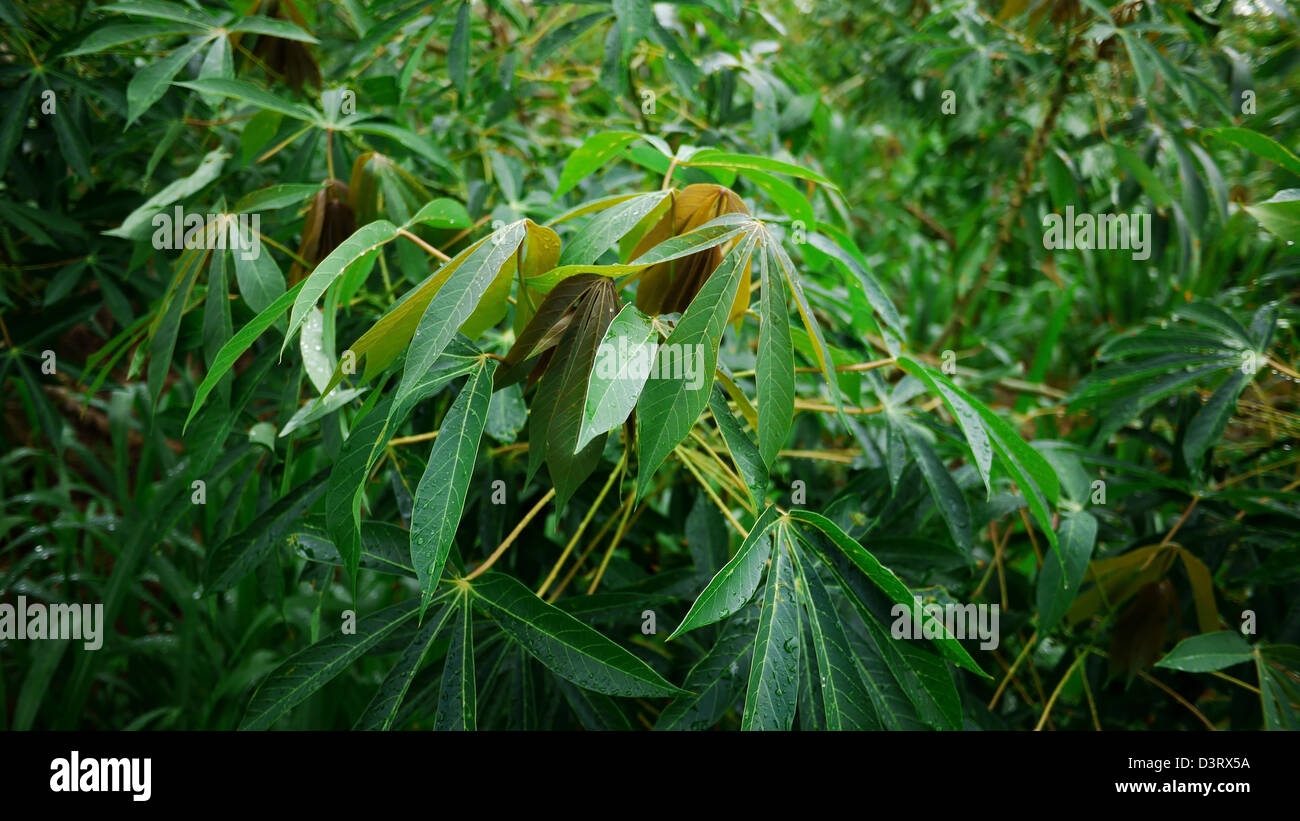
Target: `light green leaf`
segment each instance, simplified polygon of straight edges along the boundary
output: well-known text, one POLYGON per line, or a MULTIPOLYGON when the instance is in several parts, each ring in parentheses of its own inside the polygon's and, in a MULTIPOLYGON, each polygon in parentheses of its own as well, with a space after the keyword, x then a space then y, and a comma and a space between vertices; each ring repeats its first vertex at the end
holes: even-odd
POLYGON ((1203 131, 1204 136, 1218 138, 1246 149, 1258 156, 1280 166, 1293 174, 1300 176, 1300 158, 1285 147, 1267 136, 1246 128, 1234 127, 1220 127, 1203 131))
POLYGON ((715 149, 703 149, 691 156, 689 160, 680 164, 684 166, 708 168, 712 167, 742 170, 748 169, 781 174, 814 181, 837 189, 831 181, 819 173, 788 163, 766 157, 726 152, 715 149))
POLYGON ((1219 631, 1190 637, 1182 641, 1154 666, 1190 672, 1206 672, 1215 671, 1251 660, 1254 656, 1253 648, 1235 631, 1219 631))
POLYGON ((669 641, 688 631, 719 621, 740 610, 751 598, 758 585, 771 553, 772 539, 767 533, 779 520, 780 514, 775 505, 769 505, 757 519, 736 554, 713 578, 697 598, 677 629, 669 637, 669 641))
POLYGON ((185 422, 186 428, 202 406, 206 398, 221 378, 262 333, 284 314, 290 307, 304 283, 300 282, 277 299, 242 328, 219 350, 212 364, 195 394, 195 398, 185 422))
POLYGON ((523 238, 525 230, 524 221, 519 221, 503 228, 474 249, 459 266, 452 268, 456 258, 443 267, 451 269, 449 275, 427 304, 414 331, 400 382, 395 394, 391 416, 403 418, 413 405, 416 387, 456 334, 458 329, 469 317, 493 280, 515 252, 523 238))
POLYGON ((193 39, 184 45, 177 48, 168 55, 151 63, 136 73, 128 84, 126 95, 128 109, 127 128, 164 95, 173 79, 177 74, 203 46, 209 42, 211 36, 201 36, 193 39))
POLYGON ((567 159, 554 195, 556 199, 573 188, 579 182, 619 154, 628 145, 642 137, 639 133, 628 131, 609 131, 595 134, 590 137, 577 149, 567 159))
POLYGON ((592 264, 611 246, 640 223, 642 219, 660 205, 671 192, 659 191, 643 194, 609 208, 595 217, 573 238, 563 248, 559 261, 561 265, 592 264))
POLYGON ((319 42, 315 37, 288 20, 259 16, 247 16, 239 19, 229 26, 228 30, 232 32, 247 32, 270 36, 282 39, 315 44, 319 42))
POLYGON ((253 191, 241 197, 232 209, 232 213, 248 213, 274 210, 301 203, 321 189, 324 184, 309 184, 287 183, 273 185, 253 191))
POLYGON ((575 452, 586 446, 592 439, 623 424, 635 406, 650 372, 658 345, 657 334, 651 319, 630 303, 623 307, 610 324, 597 350, 596 362, 589 377, 581 428, 575 452))
POLYGON ((760 321, 756 373, 759 451, 764 464, 770 469, 788 437, 794 414, 794 361, 786 299, 786 287, 777 261, 766 243, 759 259, 761 283, 760 300, 760 321))
POLYGON ((229 155, 218 148, 205 155, 193 173, 169 184, 128 215, 120 227, 103 232, 107 235, 136 240, 147 239, 152 220, 162 208, 197 192, 216 179, 229 155))
POLYGON ((463 99, 468 92, 468 81, 470 66, 471 24, 470 18, 472 3, 468 0, 460 4, 452 37, 447 49, 448 71, 453 83, 463 99))
POLYGON ((421 618, 437 587, 462 515, 467 492, 485 425, 496 361, 485 357, 470 374, 443 420, 415 495, 411 524, 411 558, 419 578, 422 593, 421 618))
POLYGON ((144 39, 168 37, 201 33, 205 29, 194 24, 183 24, 167 23, 165 24, 123 24, 111 25, 97 29, 86 36, 76 48, 64 53, 65 58, 98 52, 117 46, 144 39))
POLYGON ((1300 189, 1286 189, 1278 192, 1268 200, 1244 207, 1253 216, 1267 229, 1284 240, 1293 242, 1300 241, 1300 189))
POLYGON ((377 220, 359 229, 340 244, 318 264, 309 276, 301 283, 302 287, 292 306, 289 324, 282 347, 286 345, 306 319, 318 300, 335 280, 342 275, 347 268, 370 252, 397 237, 397 227, 386 220, 377 220))

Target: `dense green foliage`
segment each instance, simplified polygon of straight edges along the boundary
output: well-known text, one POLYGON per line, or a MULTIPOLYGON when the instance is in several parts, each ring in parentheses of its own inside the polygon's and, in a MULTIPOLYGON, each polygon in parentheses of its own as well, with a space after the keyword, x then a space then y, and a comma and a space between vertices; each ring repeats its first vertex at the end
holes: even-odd
POLYGON ((0 638, 0 725, 6 728, 955 729, 1298 728, 1300 720, 1300 421, 1296 370, 1300 221, 1300 27, 1282 0, 925 2, 385 0, 126 0, 101 5, 0 1, 0 313, 4 451, 0 466, 0 600, 103 603, 104 644, 0 638), (993 644, 948 631, 926 608, 920 636, 900 638, 897 611, 925 604, 999 606, 993 644), (1133 230, 1119 250, 1073 230, 1079 215, 1120 215, 1133 230))

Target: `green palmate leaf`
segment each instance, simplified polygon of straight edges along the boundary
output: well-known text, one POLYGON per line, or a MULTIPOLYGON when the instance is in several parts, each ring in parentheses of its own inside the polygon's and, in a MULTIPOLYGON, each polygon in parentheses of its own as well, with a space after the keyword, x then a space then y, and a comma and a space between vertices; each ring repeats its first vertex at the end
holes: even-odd
POLYGON ((1210 357, 1196 365, 1185 365, 1183 369, 1170 372, 1167 367, 1157 375, 1130 384, 1128 393, 1108 398, 1101 408, 1101 419, 1093 436, 1093 446, 1099 446, 1141 413, 1163 399, 1201 381, 1235 367, 1240 362, 1240 358, 1230 355, 1210 357))
POLYGON ((635 406, 650 371, 658 345, 657 334, 652 320, 629 303, 624 306, 610 324, 597 350, 595 363, 588 382, 581 429, 577 443, 579 451, 599 434, 606 433, 624 423, 635 406))
POLYGON ((732 304, 758 239, 758 232, 750 232, 730 251, 705 283, 658 352, 655 367, 660 378, 648 382, 638 403, 638 451, 639 457, 638 496, 643 496, 650 487, 654 474, 670 453, 688 434, 708 401, 718 349, 732 304), (687 367, 694 364, 694 372, 688 375, 687 367), (673 372, 675 357, 677 373, 673 372))
POLYGON ((407 601, 386 608, 359 620, 355 626, 355 633, 338 632, 292 655, 266 677, 252 698, 240 726, 241 730, 267 730, 283 715, 345 670, 397 628, 416 614, 415 601, 407 601))
POLYGON ((744 177, 750 180, 772 200, 791 220, 803 222, 805 226, 813 226, 816 221, 816 215, 812 205, 804 193, 788 182, 765 172, 750 168, 740 169, 744 177))
MULTIPOLYGON (((909 608, 913 606, 913 596, 904 583, 890 570, 884 566, 858 542, 847 535, 834 522, 815 512, 800 509, 791 511, 788 517, 799 527, 812 529, 823 535, 860 571, 896 604, 901 604, 909 608)), ((933 640, 934 644, 949 661, 972 672, 987 677, 987 675, 956 640, 950 636, 944 627, 936 625, 943 638, 933 640)), ((806 540, 807 544, 816 551, 818 547, 815 540, 806 540)), ((934 618, 928 614, 923 614, 923 622, 927 623, 934 618)))
POLYGON ((466 228, 470 226, 472 222, 464 206, 455 200, 447 198, 439 198, 425 204, 419 210, 407 223, 408 227, 412 225, 427 225, 441 229, 466 228))
POLYGON ((292 205, 298 205, 321 189, 324 184, 308 184, 289 183, 271 185, 251 192, 241 197, 232 209, 232 213, 249 213, 280 209, 292 205))
POLYGON ((776 173, 814 181, 834 188, 836 187, 830 180, 818 173, 793 164, 760 156, 731 153, 715 149, 704 149, 693 154, 689 160, 680 164, 685 166, 707 168, 714 167, 740 170, 749 169, 772 173, 776 173))
POLYGON ((794 361, 785 288, 779 264, 766 243, 759 259, 761 281, 759 338, 756 371, 759 451, 764 464, 770 469, 788 437, 794 414, 794 361))
POLYGON ((798 702, 801 647, 801 623, 795 580, 792 540, 787 525, 783 523, 776 526, 775 545, 755 641, 741 730, 790 730, 798 702))
POLYGON ((308 107, 285 99, 243 80, 209 77, 187 82, 179 82, 175 84, 201 93, 222 96, 266 110, 272 110, 301 121, 314 122, 319 121, 319 113, 308 107))
POLYGON ((1238 398, 1255 376, 1251 371, 1239 369, 1231 374, 1215 391, 1208 402, 1198 411, 1189 424, 1185 433, 1182 447, 1184 459, 1189 466, 1198 465, 1202 456, 1219 441, 1227 427, 1229 421, 1235 411, 1238 398))
POLYGON ((205 35, 194 39, 172 51, 167 57, 155 61, 139 71, 128 84, 126 95, 128 109, 127 120, 128 127, 164 95, 178 72, 210 41, 211 35, 205 35))
POLYGON ((525 231, 523 220, 499 230, 466 257, 461 265, 452 270, 436 293, 432 295, 415 328, 390 416, 404 416, 413 406, 416 388, 463 324, 470 316, 492 281, 518 248, 525 231))
POLYGON ((1300 177, 1300 158, 1286 148, 1269 137, 1249 129, 1237 127, 1223 127, 1205 130, 1203 135, 1220 139, 1244 148, 1260 157, 1280 166, 1300 177))
POLYGON ((707 654, 688 672, 682 687, 690 694, 677 697, 660 715, 655 726, 655 730, 703 730, 715 724, 739 699, 746 687, 746 677, 742 673, 755 642, 755 627, 754 608, 750 608, 744 617, 733 618, 728 622, 707 654))
POLYGON ((454 29, 447 53, 448 71, 453 83, 463 98, 468 92, 469 62, 471 39, 471 13, 472 3, 467 0, 460 5, 454 29))
MULTIPOLYGON (((890 661, 885 660, 888 653, 899 667, 904 666, 896 650, 890 643, 883 630, 868 617, 869 627, 861 633, 851 628, 846 628, 846 634, 851 646, 861 679, 872 702, 872 706, 884 729, 893 730, 925 729, 927 725, 920 718, 908 695, 893 672, 890 661)), ((938 660, 946 676, 947 670, 942 661, 938 660)), ((916 689, 925 692, 918 682, 916 689)))
POLYGON ((325 492, 328 470, 320 472, 290 492, 270 507, 239 533, 215 547, 207 558, 204 571, 204 588, 207 593, 216 593, 229 589, 257 567, 276 547, 284 535, 288 533, 325 492))
POLYGON ((1047 537, 1054 552, 1060 552, 1057 536, 1053 528, 1050 507, 1059 499, 1059 480, 1054 470, 1044 457, 1027 444, 1010 426, 983 404, 958 387, 942 373, 926 367, 910 357, 899 356, 899 365, 907 372, 936 387, 956 416, 980 464, 983 446, 980 435, 973 432, 982 425, 984 436, 1025 497, 1031 512, 1047 537), (972 409, 978 417, 978 425, 968 415, 972 409))
MULTIPOLYGON (((1268 662, 1272 660, 1262 653, 1256 656, 1255 663, 1260 686, 1260 697, 1264 715, 1264 727, 1269 730, 1293 730, 1300 729, 1300 715, 1293 706, 1300 702, 1300 689, 1295 686, 1288 674, 1274 668, 1268 662)), ((1273 647, 1269 650, 1281 650, 1281 647, 1273 647)))
POLYGON ((1286 189, 1278 192, 1269 199, 1250 206, 1246 206, 1246 210, 1271 232, 1286 241, 1300 241, 1300 189, 1286 189))
POLYGON ((422 592, 421 618, 437 587, 460 521, 491 398, 492 377, 496 369, 496 361, 485 357, 470 374, 443 420, 415 495, 410 537, 411 557, 419 578, 422 592))
POLYGON ((478 604, 491 614, 508 634, 540 662, 554 673, 582 687, 609 695, 639 697, 675 696, 681 692, 635 656, 567 613, 543 601, 514 578, 490 571, 472 583, 471 592, 478 604))
POLYGON ((435 723, 435 730, 471 731, 477 729, 477 705, 471 606, 467 598, 461 601, 458 607, 458 616, 453 623, 450 644, 440 686, 435 723))
POLYGON ((878 281, 869 273, 864 263, 831 239, 818 233, 809 233, 806 238, 810 245, 828 256, 852 277, 850 285, 856 284, 869 305, 880 317, 888 328, 901 338, 904 334, 903 323, 895 305, 878 281))
POLYGON ((185 34, 199 34, 205 29, 193 24, 161 23, 163 24, 129 24, 109 25, 91 32, 76 48, 63 54, 68 57, 93 53, 117 46, 143 39, 170 37, 185 34))
POLYGON ((293 304, 282 350, 315 307, 316 302, 347 268, 372 251, 395 238, 398 230, 396 226, 385 220, 378 220, 359 229, 340 244, 320 262, 305 280, 293 304))
POLYGON ((739 611, 752 597, 758 585, 771 553, 772 541, 769 532, 781 517, 775 505, 769 505, 758 517, 735 555, 713 578, 697 598, 678 628, 669 637, 669 641, 690 630, 713 623, 739 611))
POLYGON ((172 182, 128 215, 120 227, 103 232, 107 235, 120 237, 126 239, 142 240, 148 237, 151 223, 162 208, 197 192, 217 178, 229 154, 218 149, 205 155, 194 172, 188 176, 172 182))
POLYGON ((310 43, 319 43, 315 37, 289 21, 270 17, 248 16, 237 20, 228 27, 230 32, 246 32, 266 35, 282 39, 310 43))
POLYGON ((537 42, 532 51, 530 61, 531 65, 538 66, 559 48, 580 37, 597 24, 611 18, 607 11, 598 11, 575 19, 547 32, 537 42))
POLYGON ((1242 361, 1242 357, 1234 350, 1219 349, 1208 353, 1180 352, 1147 357, 1133 361, 1110 364, 1088 375, 1080 381, 1066 401, 1073 407, 1120 405, 1124 400, 1140 399, 1172 372, 1186 373, 1204 366, 1226 369, 1242 361))
POLYGON ((847 424, 847 417, 843 414, 839 389, 839 383, 834 370, 833 352, 826 341, 810 305, 805 297, 800 279, 792 261, 782 246, 765 233, 764 242, 766 248, 772 251, 793 297, 805 330, 812 344, 814 356, 826 380, 833 403, 842 420, 847 424))
POLYGON ((762 503, 766 497, 769 480, 769 472, 755 444, 729 409, 723 390, 716 383, 709 397, 709 406, 729 452, 744 482, 748 493, 755 503, 762 503))
POLYGON ((1153 205, 1157 208, 1167 208, 1171 199, 1166 187, 1146 163, 1132 150, 1113 142, 1111 146, 1121 166, 1136 179, 1151 199, 1153 205))
POLYGON ((1091 514, 1082 511, 1063 516, 1059 530, 1060 551, 1046 556, 1039 574, 1037 589, 1038 630, 1041 634, 1050 631, 1068 611, 1080 588, 1096 543, 1097 521, 1091 514))
POLYGON ((969 504, 950 472, 944 465, 928 441, 910 422, 899 420, 898 427, 906 440, 908 449, 914 456, 924 478, 932 493, 935 503, 946 523, 954 542, 968 557, 974 547, 974 535, 969 504))
POLYGON ((256 339, 289 309, 304 283, 300 283, 283 294, 236 333, 218 352, 197 391, 184 427, 188 426, 198 412, 207 397, 220 380, 256 339))
POLYGON ((385 677, 378 690, 354 726, 357 730, 387 730, 392 727, 412 682, 443 630, 459 612, 469 609, 462 605, 444 604, 434 616, 424 622, 411 642, 403 651, 397 663, 385 677))
MULTIPOLYGON (((361 546, 359 567, 381 573, 416 578, 415 570, 411 567, 408 531, 398 526, 376 521, 365 521, 360 528, 360 540, 361 546)), ((285 540, 296 554, 307 560, 341 567, 345 564, 342 556, 324 528, 327 520, 315 516, 310 523, 305 524, 286 536, 285 540)))
POLYGON ((101 7, 97 11, 147 17, 191 24, 204 28, 208 28, 216 24, 219 20, 207 14, 176 3, 164 2, 160 0, 125 0, 101 7))
POLYGON ((1192 672, 1211 672, 1254 659, 1254 649, 1235 631, 1221 631, 1193 636, 1182 641, 1155 665, 1159 667, 1192 672))
POLYGON ((881 723, 874 711, 873 704, 860 676, 859 667, 830 594, 817 572, 818 559, 813 555, 798 555, 796 563, 797 576, 800 581, 805 613, 820 676, 818 681, 826 727, 830 730, 869 730, 881 728, 881 723))
POLYGON ((610 131, 595 134, 590 137, 577 149, 567 159, 554 195, 556 199, 570 190, 586 177, 615 157, 628 145, 642 137, 639 133, 628 131, 610 131))
POLYGON ((898 361, 903 370, 921 380, 931 391, 941 397, 956 419, 972 451, 976 466, 985 485, 987 495, 992 497, 991 470, 994 451, 979 412, 945 379, 939 379, 933 370, 906 356, 901 356, 898 361))
MULTIPOLYGON (((892 639, 879 622, 867 615, 866 622, 874 645, 892 676, 911 703, 917 717, 933 728, 941 730, 957 730, 962 728, 962 713, 961 700, 944 659, 923 649, 916 642, 892 639)), ((899 719, 904 722, 908 721, 908 716, 900 712, 899 719)))
MULTIPOLYGON (((394 398, 390 395, 378 402, 353 428, 345 443, 330 476, 326 497, 326 518, 328 531, 343 559, 345 568, 355 585, 362 549, 360 509, 365 481, 397 428, 405 419, 405 415, 395 418, 389 416, 394 398)), ((478 354, 466 345, 444 355, 434 368, 430 369, 412 396, 412 405, 431 395, 456 377, 469 373, 479 364, 478 354)), ((411 554, 408 536, 405 554, 409 559, 411 554)))

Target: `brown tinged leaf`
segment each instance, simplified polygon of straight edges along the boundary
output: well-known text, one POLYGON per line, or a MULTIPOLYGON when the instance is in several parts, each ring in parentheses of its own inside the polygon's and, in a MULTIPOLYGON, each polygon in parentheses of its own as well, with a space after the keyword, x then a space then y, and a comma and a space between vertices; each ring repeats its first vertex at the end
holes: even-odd
MULTIPOLYGON (((253 54, 263 67, 274 76, 281 78, 296 91, 301 92, 303 85, 308 83, 317 88, 321 88, 321 75, 319 67, 307 44, 298 41, 260 34, 253 49, 253 54)), ((289 21, 306 30, 310 30, 305 18, 297 8, 293 0, 273 0, 267 7, 266 16, 289 21)))
POLYGON ((1167 637, 1170 617, 1178 611, 1178 600, 1173 584, 1167 577, 1146 585, 1138 592, 1133 601, 1122 613, 1113 627, 1109 655, 1111 677, 1123 674, 1128 680, 1152 666, 1160 656, 1167 637))
POLYGON ((546 376, 547 380, 559 380, 546 429, 546 465, 556 492, 556 510, 562 510, 566 502, 598 465, 607 434, 596 437, 579 451, 578 445, 588 385, 599 347, 610 324, 622 305, 612 279, 599 277, 579 300, 575 317, 557 345, 546 376))
POLYGON ((579 302, 586 293, 602 281, 608 282, 607 278, 592 274, 577 274, 560 282, 543 299, 536 312, 505 356, 503 364, 494 375, 494 391, 515 383, 533 370, 534 376, 530 383, 538 380, 549 362, 549 357, 539 363, 542 356, 558 344, 576 315, 579 302), (533 368, 538 364, 544 366, 537 370, 533 368))
POLYGON ((561 508, 597 466, 607 436, 599 436, 579 451, 577 447, 588 382, 599 345, 621 304, 613 280, 592 274, 579 274, 562 281, 549 294, 505 358, 504 366, 497 371, 504 374, 496 389, 517 381, 531 368, 530 384, 536 383, 528 418, 529 458, 528 481, 544 462, 556 490, 557 510, 561 508))
MULTIPOLYGON (((349 190, 347 185, 337 180, 328 180, 325 186, 314 197, 304 223, 298 256, 313 268, 356 230, 356 222, 352 207, 348 204, 349 190)), ((290 287, 297 284, 308 271, 303 265, 295 260, 291 268, 289 282, 290 287)))
MULTIPOLYGON (((738 238, 680 259, 651 266, 641 276, 637 287, 636 306, 649 315, 683 312, 728 252, 738 242, 738 238)), ((738 195, 724 186, 715 184, 693 184, 674 194, 672 207, 638 242, 629 258, 635 259, 665 240, 689 232, 724 214, 750 212, 738 195)), ((733 320, 744 314, 750 299, 750 277, 748 266, 728 319, 733 320)))

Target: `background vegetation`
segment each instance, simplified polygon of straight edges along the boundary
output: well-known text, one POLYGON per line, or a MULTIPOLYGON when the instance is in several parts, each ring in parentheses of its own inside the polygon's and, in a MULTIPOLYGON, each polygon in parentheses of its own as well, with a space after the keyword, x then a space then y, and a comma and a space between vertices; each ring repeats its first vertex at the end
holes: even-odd
POLYGON ((0 3, 0 313, 4 451, 0 464, 0 598, 103 603, 110 630, 99 652, 64 641, 0 641, 0 725, 9 728, 936 728, 1296 728, 1300 693, 1300 422, 1295 364, 1300 216, 1300 59, 1295 8, 1279 1, 669 2, 372 1, 0 3), (603 339, 647 349, 662 340, 700 346, 717 378, 628 385, 591 375, 603 339), (1151 255, 1044 248, 1043 216, 1074 212, 1151 214, 1151 255), (893 638, 891 606, 923 600, 1000 605, 1000 643, 893 638), (178 207, 199 214, 258 214, 263 252, 158 248, 153 217, 178 207))

